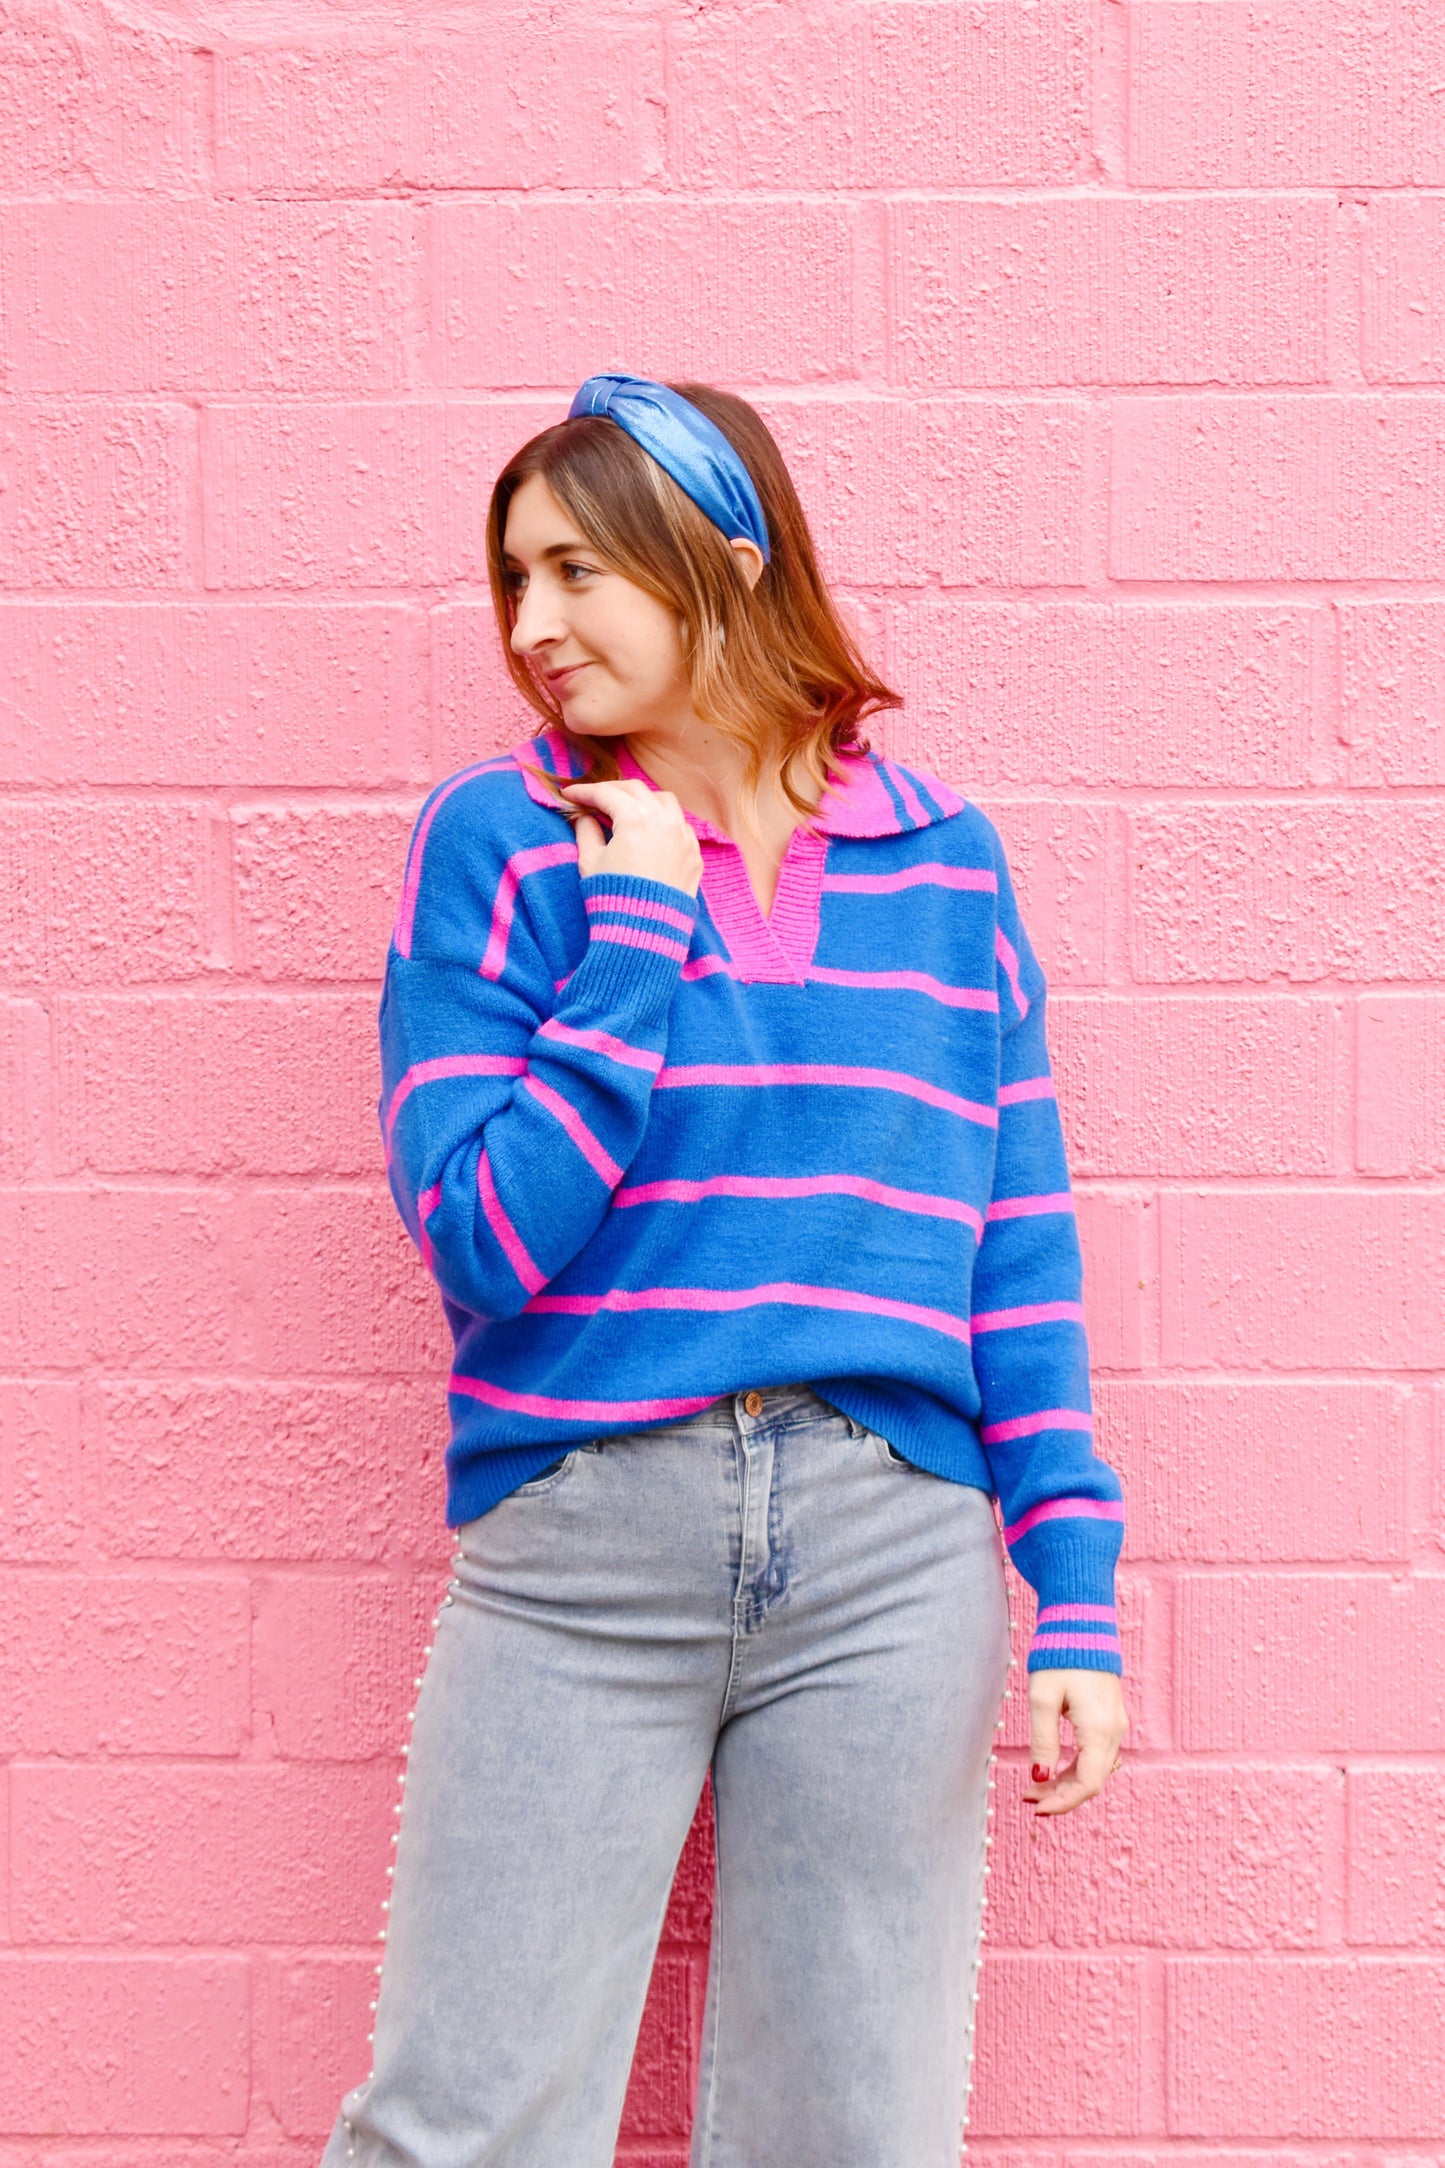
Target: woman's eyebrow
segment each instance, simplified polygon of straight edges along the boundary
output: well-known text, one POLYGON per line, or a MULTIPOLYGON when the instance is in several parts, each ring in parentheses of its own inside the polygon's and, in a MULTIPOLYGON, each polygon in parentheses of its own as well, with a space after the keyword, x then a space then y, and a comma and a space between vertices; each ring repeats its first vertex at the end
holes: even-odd
MULTIPOLYGON (((590 545, 579 538, 551 545, 539 552, 540 562, 567 557, 589 549, 590 545)), ((521 561, 511 553, 503 551, 503 559, 506 564, 521 566, 521 561)))

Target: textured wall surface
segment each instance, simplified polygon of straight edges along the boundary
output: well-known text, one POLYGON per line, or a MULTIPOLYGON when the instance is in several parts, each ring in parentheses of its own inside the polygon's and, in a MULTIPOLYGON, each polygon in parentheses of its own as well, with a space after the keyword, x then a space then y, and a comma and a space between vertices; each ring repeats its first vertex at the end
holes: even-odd
MULTIPOLYGON (((1445 1553, 1445 13, 1438 0, 588 0, 0 0, 0 1861, 0 2168, 303 2168, 367 2057, 368 2016, 404 1718, 444 1569, 441 1317, 382 1186, 375 1120, 375 993, 410 819, 427 783, 526 727, 500 680, 483 580, 482 515, 495 466, 597 367, 716 378, 756 398, 788 450, 834 577, 908 703, 886 742, 976 794, 1002 824, 1055 994, 1055 1041, 1082 1204, 1103 1439, 1132 1501, 1123 1585, 1135 1750, 1106 1803, 1032 1841, 1017 1803, 1024 1730, 1009 1705, 970 2150, 997 2168, 1420 2168, 1445 2161, 1445 1553)), ((707 1829, 698 1830, 670 1914, 622 2141, 634 2168, 682 2161, 707 1929, 707 1829)))

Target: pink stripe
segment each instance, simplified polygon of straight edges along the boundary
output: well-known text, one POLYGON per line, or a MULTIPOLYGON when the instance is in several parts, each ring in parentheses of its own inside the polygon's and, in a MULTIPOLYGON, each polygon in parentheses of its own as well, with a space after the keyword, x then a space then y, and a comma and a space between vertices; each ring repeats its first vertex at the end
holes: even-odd
POLYGON ((922 828, 931 825, 930 819, 904 771, 892 762, 884 762, 887 772, 902 799, 906 809, 917 827, 922 828))
POLYGON ((1072 1212, 1074 1207, 1071 1192, 1057 1193, 1042 1193, 995 1200, 988 1206, 987 1217, 989 1221, 1005 1220, 1018 1217, 1072 1212))
POLYGON ((1082 1633, 1034 1635, 1031 1648, 1049 1649, 1070 1647, 1074 1648, 1107 1649, 1118 1651, 1120 1645, 1116 1636, 1093 1635, 1082 1633))
POLYGON ((864 894, 883 894, 896 892, 918 885, 934 885, 946 888, 972 891, 997 892, 997 876, 992 871, 978 868, 958 868, 935 862, 925 862, 888 874, 855 874, 825 875, 822 885, 825 891, 864 894))
POLYGON ((520 882, 527 875, 577 858, 576 844, 570 840, 531 848, 515 854, 507 862, 498 884, 488 941, 480 969, 483 976, 495 980, 504 968, 508 943, 520 882))
POLYGON ((685 1399, 640 1401, 568 1400, 533 1394, 518 1394, 480 1379, 453 1373, 448 1380, 449 1391, 479 1399, 488 1405, 540 1418, 587 1422, 646 1421, 691 1415, 712 1404, 717 1395, 708 1395, 685 1399))
POLYGON ((1043 1099, 1051 1099, 1056 1096, 1054 1082, 1050 1076, 1039 1076, 1001 1087, 998 1094, 999 1107, 1043 1099))
POLYGON ((590 930, 590 940, 605 941, 658 953, 677 961, 685 960, 687 953, 686 946, 664 936, 651 934, 640 930, 602 923, 593 925, 590 930))
POLYGON ((1028 1014, 1030 1004, 1024 995, 1019 981, 1017 952, 1001 930, 996 930, 995 944, 997 956, 1002 963, 1017 1007, 1021 1018, 1028 1014))
POLYGON ((974 1315, 970 1322, 975 1333, 1019 1328, 1054 1322, 1084 1322, 1084 1312, 1081 1304, 1073 1302, 1054 1302, 1013 1307, 974 1315))
POLYGON ((546 1283, 546 1275, 541 1273, 531 1258, 504 1209, 496 1189, 486 1153, 483 1148, 478 1159, 478 1189, 483 1211, 492 1232, 519 1281, 531 1295, 536 1295, 546 1283))
POLYGON ((1123 1503, 1115 1501, 1063 1497, 1044 1501, 1025 1512, 1017 1522, 1004 1529, 1005 1540, 1011 1544, 1038 1524, 1055 1519, 1068 1518, 1095 1519, 1122 1522, 1125 1518, 1123 1503))
POLYGON ((705 953, 684 963, 681 976, 684 980, 692 981, 719 974, 731 977, 735 975, 729 959, 716 953, 705 953))
POLYGON ((1091 1416, 1083 1412, 1065 1408, 1055 1408, 981 1427, 980 1437, 985 1444, 999 1443, 1052 1430, 1080 1431, 1092 1434, 1093 1425, 1091 1416))
POLYGON ((431 826, 440 808, 455 790, 476 777, 514 766, 510 756, 504 759, 474 765, 464 770, 440 788, 426 812, 413 840, 404 875, 402 894, 392 939, 400 954, 410 957, 415 913, 419 892, 424 854, 431 826))
POLYGON ((622 1180, 623 1170, 610 1156, 570 1102, 533 1074, 528 1073, 523 1086, 562 1126, 573 1143, 610 1189, 622 1180))
POLYGON ((1037 1612, 1036 1627, 1068 1620, 1077 1620, 1107 1623, 1115 1623, 1117 1619, 1116 1607, 1081 1603, 1045 1606, 1037 1612))
POLYGON ((834 968, 814 967, 807 974, 810 981, 862 989, 917 991, 951 1007, 997 1012, 999 998, 994 990, 950 986, 927 974, 909 971, 889 972, 865 972, 834 968))
POLYGON ((406 1071, 396 1087, 387 1112, 385 1128, 385 1149, 389 1165, 393 1132, 402 1105, 415 1089, 433 1081, 462 1076, 516 1076, 525 1072, 527 1064, 524 1058, 497 1055, 465 1054, 434 1058, 414 1065, 406 1071))
POLYGON ((437 1209, 442 1197, 442 1185, 439 1181, 418 1196, 417 1206, 419 1222, 419 1250, 423 1261, 429 1270, 434 1269, 434 1250, 425 1224, 431 1213, 437 1209))
POLYGON ((562 1043, 602 1054, 622 1064, 647 1071, 655 1075, 661 1069, 663 1057, 659 1054, 635 1047, 604 1031, 588 1028, 577 1028, 559 1023, 555 1018, 549 1018, 540 1026, 539 1035, 562 1043))
POLYGON ((657 1310, 730 1312, 767 1304, 780 1304, 886 1317, 919 1325, 967 1343, 969 1330, 962 1320, 939 1310, 843 1289, 786 1283, 768 1283, 751 1288, 732 1290, 677 1287, 662 1287, 632 1290, 615 1289, 596 1295, 537 1295, 526 1307, 529 1312, 591 1316, 607 1310, 621 1313, 657 1310))
POLYGON ((972 1205, 944 1197, 898 1189, 863 1177, 842 1174, 805 1177, 758 1177, 721 1175, 701 1180, 664 1180, 618 1190, 612 1202, 619 1207, 659 1202, 692 1203, 711 1196, 783 1199, 839 1194, 855 1196, 887 1207, 954 1221, 971 1226, 977 1235, 981 1233, 981 1217, 972 1205))
POLYGON ((959 1098, 922 1080, 890 1070, 817 1064, 747 1065, 697 1064, 663 1068, 657 1080, 659 1089, 715 1086, 758 1087, 810 1085, 847 1088, 874 1088, 894 1091, 981 1125, 995 1127, 998 1121, 995 1109, 959 1098))
POLYGON ((694 917, 669 906, 643 899, 605 895, 589 895, 584 902, 589 915, 611 912, 653 919, 672 926, 690 936, 696 923, 694 917))

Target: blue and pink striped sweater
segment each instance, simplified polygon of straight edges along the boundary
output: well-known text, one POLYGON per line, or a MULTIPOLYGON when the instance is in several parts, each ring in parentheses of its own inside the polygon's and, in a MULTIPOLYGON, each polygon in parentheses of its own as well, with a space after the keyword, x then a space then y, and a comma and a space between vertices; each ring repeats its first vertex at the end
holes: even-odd
POLYGON ((575 772, 565 740, 552 733, 450 778, 424 804, 410 846, 381 1005, 382 1121, 392 1194, 439 1287, 455 1341, 446 1517, 453 1527, 482 1513, 578 1440, 677 1420, 738 1389, 805 1382, 924 1469, 997 1495, 1013 1560, 1039 1596, 1030 1666, 1120 1670, 1113 1578, 1124 1518, 1118 1478, 1093 1451, 1079 1248, 1045 1037, 1045 983, 1020 922, 1001 843, 989 820, 938 782, 875 756, 846 761, 816 820, 794 834, 765 920, 735 844, 695 819, 704 865, 701 897, 633 876, 579 877, 572 829, 537 771, 575 772))

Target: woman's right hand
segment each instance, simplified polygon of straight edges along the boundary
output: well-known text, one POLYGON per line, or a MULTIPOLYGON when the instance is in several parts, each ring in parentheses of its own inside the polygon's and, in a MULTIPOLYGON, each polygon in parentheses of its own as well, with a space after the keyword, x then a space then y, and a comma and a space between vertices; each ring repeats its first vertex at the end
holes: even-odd
POLYGON ((627 779, 610 782, 584 782, 565 785, 562 795, 575 804, 597 808, 612 826, 609 840, 600 822, 589 813, 581 813, 575 823, 580 875, 617 874, 652 880, 696 895, 702 878, 702 859, 699 844, 676 797, 670 792, 652 789, 640 781, 627 779))

